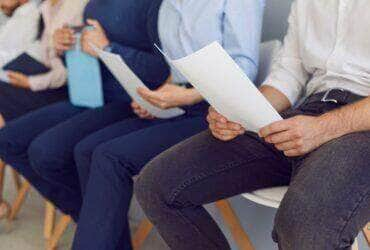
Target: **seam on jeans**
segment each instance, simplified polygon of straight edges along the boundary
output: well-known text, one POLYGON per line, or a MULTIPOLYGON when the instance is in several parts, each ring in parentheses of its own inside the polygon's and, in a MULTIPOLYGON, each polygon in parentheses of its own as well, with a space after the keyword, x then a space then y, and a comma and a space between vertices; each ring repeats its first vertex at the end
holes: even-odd
POLYGON ((222 168, 221 169, 212 171, 208 174, 204 173, 197 175, 194 176, 186 180, 182 183, 176 188, 173 191, 169 198, 169 205, 174 204, 175 199, 177 198, 181 191, 182 191, 191 185, 197 182, 205 179, 213 175, 229 170, 229 169, 237 167, 246 162, 247 161, 240 160, 238 161, 233 161, 227 164, 222 168))
POLYGON ((336 248, 334 249, 339 249, 341 242, 341 237, 345 229, 354 215, 357 211, 362 203, 364 202, 365 198, 369 193, 369 191, 368 191, 363 194, 361 194, 361 197, 353 209, 349 214, 348 218, 346 218, 342 228, 339 231, 337 239, 338 244, 336 248))

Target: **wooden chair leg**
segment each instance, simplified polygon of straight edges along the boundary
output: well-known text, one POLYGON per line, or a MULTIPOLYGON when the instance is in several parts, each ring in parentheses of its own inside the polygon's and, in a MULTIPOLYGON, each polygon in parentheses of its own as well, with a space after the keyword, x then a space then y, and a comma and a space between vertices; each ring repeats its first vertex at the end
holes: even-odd
POLYGON ((46 247, 46 250, 55 250, 57 247, 61 238, 66 230, 68 226, 72 220, 70 216, 64 215, 63 215, 56 226, 54 231, 46 247))
POLYGON ((240 250, 253 250, 254 248, 250 240, 248 235, 245 232, 239 221, 237 216, 230 204, 227 200, 223 200, 216 202, 216 206, 219 210, 224 220, 225 224, 229 227, 230 231, 240 250))
POLYGON ((10 214, 8 218, 9 221, 13 221, 15 219, 19 212, 21 207, 22 206, 27 195, 31 187, 30 183, 28 181, 24 181, 20 190, 18 193, 18 194, 15 201, 12 205, 10 214))
POLYGON ((56 210, 54 205, 48 201, 47 200, 45 209, 44 228, 44 237, 46 241, 50 240, 51 237, 53 233, 55 222, 55 220, 56 210))
POLYGON ((152 231, 153 227, 152 223, 147 219, 143 219, 145 220, 142 220, 137 230, 133 236, 132 239, 133 249, 135 250, 139 250, 144 242, 147 238, 151 231, 152 231))
POLYGON ((14 183, 17 191, 19 192, 22 186, 22 183, 21 178, 19 174, 16 170, 13 169, 11 170, 12 174, 14 183))
POLYGON ((370 248, 370 223, 368 223, 367 226, 364 227, 363 232, 365 238, 370 248))

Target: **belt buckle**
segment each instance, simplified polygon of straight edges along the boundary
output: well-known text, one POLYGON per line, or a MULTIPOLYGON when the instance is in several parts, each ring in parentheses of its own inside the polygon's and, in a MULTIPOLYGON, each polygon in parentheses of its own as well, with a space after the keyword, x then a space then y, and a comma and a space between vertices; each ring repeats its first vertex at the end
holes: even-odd
POLYGON ((328 89, 325 93, 321 100, 321 102, 328 103, 332 102, 333 103, 338 104, 338 100, 330 98, 329 96, 332 91, 334 90, 338 90, 344 92, 345 90, 341 88, 331 88, 333 89, 328 89))

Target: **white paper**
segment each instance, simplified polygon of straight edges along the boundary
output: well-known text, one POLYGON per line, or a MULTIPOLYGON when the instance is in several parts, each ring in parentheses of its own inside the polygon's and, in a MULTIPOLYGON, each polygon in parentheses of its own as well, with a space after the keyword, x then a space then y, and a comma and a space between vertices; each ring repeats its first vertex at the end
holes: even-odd
POLYGON ((168 61, 173 64, 215 109, 229 120, 241 124, 246 130, 257 132, 263 127, 276 121, 283 120, 279 114, 255 86, 237 64, 233 60, 217 41, 202 49, 186 57, 176 60, 172 60, 165 55, 168 61))
POLYGON ((97 48, 94 48, 98 54, 100 58, 109 69, 111 72, 134 101, 138 103, 142 107, 148 111, 152 116, 162 119, 167 119, 176 117, 184 114, 185 111, 179 108, 161 109, 153 105, 142 98, 137 92, 137 88, 147 88, 145 85, 137 76, 127 65, 122 59, 119 55, 103 51, 97 48))

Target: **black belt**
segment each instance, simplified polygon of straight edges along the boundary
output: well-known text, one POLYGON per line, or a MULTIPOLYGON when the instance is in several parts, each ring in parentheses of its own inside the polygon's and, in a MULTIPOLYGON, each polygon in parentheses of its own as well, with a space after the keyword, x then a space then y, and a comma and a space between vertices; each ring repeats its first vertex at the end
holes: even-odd
POLYGON ((363 96, 357 95, 349 91, 342 89, 338 89, 334 88, 336 89, 330 89, 324 92, 322 92, 309 96, 304 102, 305 104, 317 102, 329 103, 333 103, 337 104, 344 105, 356 102, 361 100, 365 98, 365 96, 363 96))

